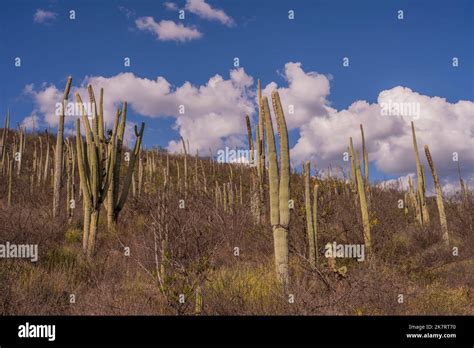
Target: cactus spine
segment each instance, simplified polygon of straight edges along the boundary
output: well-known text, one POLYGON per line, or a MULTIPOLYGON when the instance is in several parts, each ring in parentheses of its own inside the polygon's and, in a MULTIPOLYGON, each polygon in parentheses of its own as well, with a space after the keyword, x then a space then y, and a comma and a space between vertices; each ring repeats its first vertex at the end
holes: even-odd
POLYGON ((311 267, 314 268, 316 264, 316 250, 315 233, 313 217, 314 217, 314 213, 311 206, 310 179, 310 163, 306 161, 305 168, 304 176, 305 186, 305 199, 306 221, 307 228, 308 248, 308 257, 311 267))
POLYGON ((278 128, 280 141, 281 163, 281 168, 279 174, 275 140, 271 116, 268 104, 268 100, 265 96, 262 99, 263 108, 262 113, 265 117, 266 138, 267 144, 269 163, 268 168, 270 204, 270 220, 272 227, 274 240, 275 262, 278 281, 283 285, 286 291, 289 281, 289 264, 288 237, 290 216, 289 212, 290 174, 290 169, 288 139, 286 124, 278 92, 274 91, 272 94, 272 101, 278 128))
POLYGON ((60 193, 62 175, 63 157, 63 138, 64 130, 65 110, 72 81, 72 77, 69 75, 66 85, 63 96, 62 104, 61 115, 59 115, 59 122, 58 126, 56 143, 55 156, 54 170, 53 199, 53 217, 57 216, 59 207, 60 193))
POLYGON ((418 216, 418 220, 421 226, 429 224, 429 215, 427 205, 425 199, 425 182, 424 171, 420 161, 415 132, 414 123, 411 121, 413 144, 416 160, 417 176, 418 180, 417 181, 417 197, 418 203, 420 207, 420 215, 418 216))
POLYGON ((439 215, 442 234, 442 237, 445 243, 449 246, 450 241, 448 229, 446 216, 444 208, 443 198, 442 191, 436 169, 431 156, 428 145, 425 145, 424 147, 427 160, 431 170, 437 195, 436 198, 439 215))

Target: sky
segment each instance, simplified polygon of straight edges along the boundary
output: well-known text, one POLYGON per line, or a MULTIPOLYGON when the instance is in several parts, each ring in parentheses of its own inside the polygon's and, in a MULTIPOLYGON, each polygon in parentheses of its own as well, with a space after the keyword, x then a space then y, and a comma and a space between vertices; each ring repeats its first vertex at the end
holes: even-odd
MULTIPOLYGON (((343 160, 349 137, 353 137, 355 147, 361 151, 359 124, 363 123, 370 164, 371 181, 384 181, 412 175, 416 170, 409 122, 414 121, 417 132, 419 151, 424 161, 423 145, 428 144, 445 190, 458 190, 456 153, 465 179, 474 188, 474 2, 467 0, 362 0, 358 1, 324 0, 234 0, 118 1, 3 0, 0 16, 0 117, 10 110, 13 122, 31 128, 33 122, 42 129, 56 127, 55 104, 60 101, 67 76, 73 75, 73 90, 86 98, 86 85, 91 82, 97 92, 103 86, 106 120, 110 123, 122 100, 129 102, 127 130, 142 121, 146 123, 144 141, 145 146, 157 145, 172 151, 180 151, 179 135, 189 140, 191 151, 203 154, 226 147, 246 148, 245 114, 249 114, 254 125, 257 119, 256 80, 261 79, 263 94, 269 97, 274 89, 279 90, 290 131, 290 154, 294 167, 309 159, 322 171, 329 166, 349 168, 343 160)), ((71 133, 73 116, 66 121, 66 132, 71 133)), ((133 143, 133 133, 129 132, 129 141, 133 143)))

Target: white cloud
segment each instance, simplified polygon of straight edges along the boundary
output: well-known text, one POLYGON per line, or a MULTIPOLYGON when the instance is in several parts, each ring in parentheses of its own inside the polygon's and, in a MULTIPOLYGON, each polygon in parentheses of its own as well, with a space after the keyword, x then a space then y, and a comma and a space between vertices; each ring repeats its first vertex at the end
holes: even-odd
POLYGON ((177 10, 178 8, 176 4, 172 2, 167 2, 169 1, 165 2, 164 1, 163 5, 166 9, 171 10, 177 10))
MULTIPOLYGON (((269 97, 273 88, 278 88, 289 127, 300 134, 291 151, 291 157, 294 165, 300 165, 301 161, 310 159, 318 171, 325 170, 331 165, 334 171, 341 167, 348 170, 349 166, 343 160, 343 154, 347 149, 349 137, 353 137, 354 145, 361 152, 361 141, 359 125, 363 124, 370 162, 386 175, 403 176, 415 172, 415 159, 412 146, 410 122, 413 118, 404 116, 383 116, 381 106, 385 103, 418 103, 420 112, 415 124, 420 156, 424 164, 428 182, 432 182, 430 171, 425 158, 423 146, 428 144, 443 185, 448 188, 447 184, 458 185, 457 163, 452 161, 453 151, 458 153, 463 177, 470 187, 474 187, 474 103, 470 101, 450 102, 443 98, 426 96, 400 86, 379 92, 377 103, 369 103, 362 100, 356 101, 346 109, 337 110, 331 106, 329 100, 330 86, 328 77, 314 72, 305 72, 301 63, 289 63, 285 64, 284 77, 289 85, 280 87, 271 81, 263 90, 263 94, 269 97), (290 104, 294 105, 294 115, 287 112, 290 104)), ((230 71, 230 76, 226 79, 219 75, 211 76, 206 84, 196 85, 187 82, 175 87, 162 76, 152 79, 138 77, 131 73, 122 73, 111 77, 89 76, 78 89, 83 97, 87 96, 85 89, 86 84, 91 82, 97 93, 101 86, 105 91, 104 107, 106 111, 106 120, 111 124, 115 109, 125 98, 135 113, 148 117, 173 117, 179 134, 189 140, 192 152, 207 153, 210 146, 214 151, 224 146, 235 147, 245 147, 246 134, 244 114, 256 115, 256 105, 253 79, 241 68, 230 71), (185 105, 185 114, 179 114, 179 105, 185 105)), ((45 121, 52 126, 58 122, 54 113, 54 106, 63 93, 54 86, 45 84, 37 91, 30 85, 24 88, 35 100, 37 113, 45 116, 45 121)), ((181 145, 177 139, 167 144, 170 151, 181 151, 181 145)))
POLYGON ((44 24, 50 23, 56 19, 58 14, 54 12, 41 9, 37 9, 33 17, 33 19, 35 23, 44 24))
MULTIPOLYGON (((154 80, 138 77, 131 73, 122 73, 109 78, 105 77, 89 77, 85 79, 79 88, 73 87, 71 93, 78 91, 85 102, 88 95, 85 86, 91 82, 97 95, 100 88, 104 88, 104 110, 106 122, 111 125, 115 114, 115 110, 122 100, 127 100, 129 107, 135 112, 141 115, 154 118, 159 117, 175 117, 175 127, 184 138, 189 140, 192 153, 198 150, 202 153, 207 153, 209 148, 216 150, 226 145, 231 146, 244 146, 245 132, 244 114, 253 114, 255 106, 253 102, 253 92, 249 90, 253 83, 253 79, 242 68, 230 71, 230 78, 226 80, 221 75, 214 75, 205 85, 195 86, 188 82, 179 87, 173 88, 169 82, 163 77, 158 77, 154 80), (184 114, 179 113, 180 105, 184 106, 184 114)), ((57 118, 54 114, 55 104, 63 98, 61 92, 54 86, 44 86, 39 91, 35 91, 32 85, 25 87, 26 92, 32 96, 36 104, 36 110, 44 116, 47 123, 53 126, 57 125, 57 118)), ((168 148, 172 151, 180 151, 181 145, 178 140, 169 142, 168 148)), ((66 123, 71 122, 71 118, 66 118, 66 123)))
POLYGON ((203 34, 195 28, 187 27, 180 23, 176 24, 176 23, 170 20, 162 20, 157 23, 153 18, 148 16, 149 17, 141 17, 136 19, 135 23, 138 29, 144 31, 148 31, 152 33, 156 36, 158 40, 163 41, 176 41, 183 42, 201 38, 203 34))
MULTIPOLYGON (((353 137, 354 145, 361 152, 361 141, 359 125, 363 123, 366 143, 369 153, 369 160, 375 163, 377 169, 387 174, 400 175, 414 171, 415 159, 413 151, 410 123, 414 119, 419 151, 430 181, 431 177, 424 153, 423 145, 428 144, 439 174, 447 180, 454 180, 457 166, 452 160, 453 152, 457 152, 462 166, 467 173, 474 173, 474 102, 462 100, 452 104, 443 98, 422 95, 408 88, 399 86, 379 92, 377 103, 371 104, 365 101, 356 101, 345 110, 337 110, 331 107, 327 99, 329 92, 329 79, 314 72, 305 72, 299 63, 286 63, 284 76, 288 83, 288 88, 278 88, 286 113, 289 128, 298 129, 300 133, 297 143, 291 150, 291 156, 295 164, 308 159, 315 160, 319 167, 326 167, 330 164, 337 165, 343 164, 343 154, 347 149, 349 137, 353 137), (392 105, 413 103, 419 106, 419 115, 411 117, 382 115, 382 106, 389 103, 392 105), (294 115, 289 114, 287 109, 289 104, 293 104, 295 109, 294 115)), ((267 96, 276 85, 273 81, 263 91, 267 96)))
POLYGON ((384 180, 384 181, 378 183, 377 186, 383 189, 408 190, 409 186, 409 178, 411 178, 413 187, 416 191, 416 174, 414 173, 408 173, 407 175, 401 176, 395 179, 384 180))
POLYGON ((202 18, 209 20, 215 20, 227 26, 234 26, 234 20, 230 17, 222 10, 213 8, 203 0, 187 0, 186 6, 185 8, 192 13, 197 15, 202 18))

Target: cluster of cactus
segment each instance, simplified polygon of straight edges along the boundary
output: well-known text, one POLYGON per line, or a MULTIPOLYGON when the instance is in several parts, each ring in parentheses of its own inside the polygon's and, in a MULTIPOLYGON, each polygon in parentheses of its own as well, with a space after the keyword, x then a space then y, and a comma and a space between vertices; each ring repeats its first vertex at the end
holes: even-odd
POLYGON ((122 110, 117 109, 115 120, 113 128, 106 137, 104 132, 103 97, 103 89, 100 94, 99 111, 98 113, 94 94, 91 84, 88 88, 90 102, 92 106, 92 129, 87 114, 83 105, 80 95, 76 92, 76 100, 82 111, 82 122, 85 129, 86 142, 84 143, 82 138, 80 120, 76 119, 76 150, 79 174, 83 198, 84 211, 83 244, 84 251, 89 258, 94 253, 100 212, 102 204, 107 197, 106 207, 109 227, 114 227, 119 214, 125 203, 135 167, 135 163, 140 151, 144 127, 143 122, 139 132, 135 125, 135 133, 137 138, 133 152, 130 158, 121 195, 119 195, 123 137, 125 129, 126 115, 126 102, 123 103, 122 110))

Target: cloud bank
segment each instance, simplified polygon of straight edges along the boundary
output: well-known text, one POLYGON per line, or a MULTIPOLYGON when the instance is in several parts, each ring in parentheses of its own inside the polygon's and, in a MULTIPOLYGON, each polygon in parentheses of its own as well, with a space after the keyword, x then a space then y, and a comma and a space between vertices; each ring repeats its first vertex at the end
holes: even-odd
MULTIPOLYGON (((354 146, 361 151, 361 141, 359 125, 363 124, 370 162, 380 171, 390 175, 405 176, 414 171, 415 165, 412 143, 410 122, 414 119, 420 155, 428 171, 422 146, 428 144, 444 186, 457 181, 457 162, 452 161, 456 153, 460 162, 464 177, 472 187, 474 183, 474 102, 464 100, 451 103, 444 98, 423 95, 405 87, 399 86, 379 92, 376 104, 358 99, 346 109, 338 110, 330 105, 330 78, 317 72, 305 71, 300 63, 288 62, 283 70, 286 86, 279 86, 274 82, 268 83, 263 89, 263 94, 269 96, 272 90, 277 89, 281 97, 289 128, 298 134, 296 143, 291 150, 291 156, 294 166, 305 160, 314 161, 318 168, 347 165, 343 160, 343 154, 347 149, 349 136, 353 138, 354 146), (418 105, 418 115, 384 114, 385 105, 418 105), (290 105, 295 112, 290 113, 290 105)), ((245 114, 256 116, 256 96, 254 79, 245 72, 243 68, 231 70, 228 79, 214 74, 204 85, 193 85, 190 81, 174 88, 165 78, 160 76, 155 79, 142 78, 130 73, 122 73, 111 77, 89 76, 77 89, 85 96, 86 83, 92 83, 96 90, 102 86, 105 90, 105 107, 110 123, 115 108, 125 96, 133 111, 145 117, 174 117, 174 126, 182 137, 189 140, 193 152, 207 153, 209 148, 216 150, 225 146, 245 146, 246 133, 244 119, 245 114)), ((53 85, 42 85, 38 91, 30 85, 24 89, 36 102, 36 114, 43 115, 45 122, 53 126, 57 122, 51 107, 61 98, 61 92, 53 85)), ((169 151, 180 151, 180 143, 178 138, 168 144, 169 151)))

